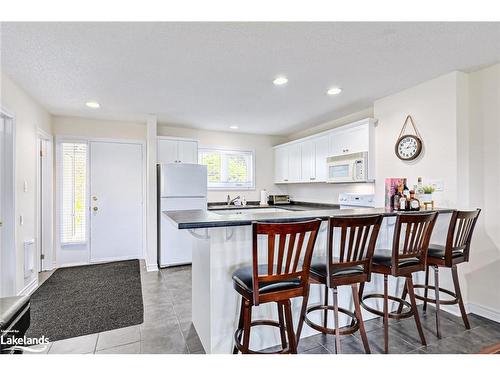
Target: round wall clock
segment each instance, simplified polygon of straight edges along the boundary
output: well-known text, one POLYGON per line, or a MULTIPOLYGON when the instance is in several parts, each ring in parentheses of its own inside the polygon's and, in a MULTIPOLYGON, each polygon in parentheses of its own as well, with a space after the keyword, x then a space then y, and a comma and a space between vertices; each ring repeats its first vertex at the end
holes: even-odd
POLYGON ((408 115, 405 121, 402 129, 398 138, 396 142, 395 148, 395 152, 398 158, 405 161, 409 161, 415 159, 421 154, 422 150, 423 143, 419 133, 413 121, 412 117, 408 115), (403 134, 409 120, 414 129, 416 135, 407 134, 403 134))
POLYGON ((422 150, 422 143, 421 139, 416 136, 412 135, 404 135, 397 140, 395 148, 395 151, 398 157, 402 160, 412 160, 418 157, 422 150))

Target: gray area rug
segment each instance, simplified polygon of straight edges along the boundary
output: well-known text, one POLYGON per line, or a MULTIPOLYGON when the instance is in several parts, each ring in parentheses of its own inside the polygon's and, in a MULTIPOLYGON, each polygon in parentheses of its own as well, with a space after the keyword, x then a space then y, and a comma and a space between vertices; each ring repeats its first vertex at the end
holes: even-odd
POLYGON ((31 324, 26 336, 35 338, 43 335, 52 341, 110 330, 143 323, 143 305, 140 272, 140 265, 138 260, 131 260, 109 263, 57 269, 31 296, 31 324))

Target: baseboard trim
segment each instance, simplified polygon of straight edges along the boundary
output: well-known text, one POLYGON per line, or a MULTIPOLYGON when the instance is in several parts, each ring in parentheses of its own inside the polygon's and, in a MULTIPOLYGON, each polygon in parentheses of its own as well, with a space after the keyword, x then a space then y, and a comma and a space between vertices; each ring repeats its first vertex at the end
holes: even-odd
POLYGON ((27 295, 31 294, 38 286, 38 278, 36 277, 32 279, 29 284, 24 287, 18 294, 18 296, 27 295))
POLYGON ((472 303, 468 303, 468 309, 466 309, 469 313, 473 313, 480 316, 500 323, 500 311, 495 310, 478 304, 472 303))
POLYGON ((90 264, 94 264, 103 263, 113 262, 129 260, 140 259, 141 258, 135 255, 129 255, 131 256, 115 257, 105 258, 101 258, 91 259, 90 264))
POLYGON ((147 272, 151 272, 158 271, 159 269, 157 264, 146 264, 146 268, 147 272))

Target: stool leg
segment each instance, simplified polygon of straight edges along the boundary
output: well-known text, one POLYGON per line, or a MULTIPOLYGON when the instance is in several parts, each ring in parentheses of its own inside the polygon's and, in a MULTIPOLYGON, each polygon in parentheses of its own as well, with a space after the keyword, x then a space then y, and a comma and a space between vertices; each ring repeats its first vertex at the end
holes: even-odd
POLYGON ((358 291, 357 284, 352 284, 352 291, 355 310, 355 314, 359 323, 359 327, 360 333, 365 351, 367 354, 371 354, 370 350, 362 316, 358 291))
MULTIPOLYGON (((363 296, 364 286, 365 283, 363 281, 360 285, 358 295, 358 300, 361 301, 363 296)), ((355 318, 351 319, 350 327, 353 327, 355 323, 355 318)))
MULTIPOLYGON (((404 283, 403 291, 401 299, 404 300, 406 299, 407 293, 407 286, 406 279, 404 283)), ((403 309, 404 305, 401 301, 400 303, 397 312, 399 314, 401 314, 403 309)))
MULTIPOLYGON (((238 326, 238 330, 242 329, 243 327, 244 306, 244 300, 242 296, 241 301, 240 312, 238 326)), ((236 345, 234 345, 233 352, 233 354, 237 354, 238 353, 238 349, 236 345)))
POLYGON ((417 328, 417 329, 419 333, 422 345, 426 346, 426 342, 425 338, 419 317, 416 301, 415 297, 413 284, 411 275, 407 279, 408 292, 410 297, 412 308, 413 313, 417 328))
POLYGON ((337 287, 333 287, 333 295, 334 313, 334 317, 335 337, 335 350, 336 354, 340 353, 340 344, 339 323, 338 302, 338 294, 337 287))
POLYGON ((439 273, 438 275, 439 270, 438 265, 434 266, 434 276, 435 292, 435 296, 436 302, 435 306, 436 312, 435 310, 436 320, 436 334, 439 339, 441 338, 440 327, 440 318, 439 314, 440 310, 439 291, 439 273))
POLYGON ((453 264, 452 271, 452 276, 454 284, 456 298, 457 298, 461 313, 466 329, 470 329, 470 326, 463 302, 462 296, 461 294, 458 275, 457 266, 453 264))
POLYGON ((301 333, 304 321, 305 320, 307 307, 309 294, 310 289, 310 285, 309 284, 306 290, 306 293, 303 298, 301 310, 301 313, 299 319, 296 337, 297 342, 297 346, 300 341, 301 333))
POLYGON ((425 277, 425 283, 424 296, 423 311, 425 312, 427 308, 427 298, 428 294, 429 278, 429 267, 427 264, 426 268, 425 277))
POLYGON ((388 343, 388 275, 384 275, 384 295, 383 310, 384 316, 383 320, 384 328, 384 351, 386 354, 389 352, 388 343))
POLYGON ((296 338, 293 327, 293 323, 291 309, 291 305, 290 300, 286 300, 284 303, 285 310, 285 314, 287 333, 289 341, 290 353, 293 354, 297 354, 297 347, 296 338))
POLYGON ((252 306, 249 301, 245 300, 244 303, 244 309, 243 330, 243 345, 242 352, 243 354, 247 354, 249 349, 250 331, 251 325, 251 314, 252 306))
MULTIPOLYGON (((324 298, 324 306, 328 306, 328 299, 329 289, 327 285, 325 283, 324 290, 325 290, 324 293, 325 293, 324 298)), ((323 325, 325 329, 327 328, 328 314, 328 309, 325 309, 323 313, 323 325)))
POLYGON ((282 345, 282 349, 285 350, 287 346, 286 333, 286 329, 283 314, 283 307, 281 303, 277 301, 278 314, 280 329, 281 341, 282 345))

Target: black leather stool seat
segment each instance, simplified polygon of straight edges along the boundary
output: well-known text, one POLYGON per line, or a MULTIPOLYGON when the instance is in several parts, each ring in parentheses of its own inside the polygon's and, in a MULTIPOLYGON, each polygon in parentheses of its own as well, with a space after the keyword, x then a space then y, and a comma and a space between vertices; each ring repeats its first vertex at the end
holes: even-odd
MULTIPOLYGON (((429 245, 428 253, 428 257, 438 258, 441 259, 445 259, 445 247, 440 245, 434 244, 430 244, 432 245, 429 245)), ((463 250, 452 250, 452 258, 463 256, 463 250)))
MULTIPOLYGON (((259 282, 259 293, 266 293, 279 291, 289 289, 295 288, 300 286, 301 282, 299 278, 295 278, 288 280, 283 280, 275 282, 259 282)), ((254 292, 253 291, 253 270, 252 266, 248 266, 237 269, 232 276, 233 280, 250 293, 254 292)), ((258 265, 259 275, 266 275, 268 265, 258 265)))
MULTIPOLYGON (((392 263, 392 250, 386 249, 376 249, 373 258, 373 265, 380 265, 384 266, 391 267, 392 263)), ((399 260, 399 267, 403 267, 407 266, 416 265, 420 263, 420 259, 411 257, 413 258, 405 258, 399 260)))
MULTIPOLYGON (((333 271, 331 276, 336 277, 351 276, 363 274, 364 270, 362 265, 353 266, 338 268, 333 271)), ((325 259, 317 260, 313 259, 310 268, 310 272, 313 276, 317 276, 321 278, 327 278, 327 267, 325 259)))

